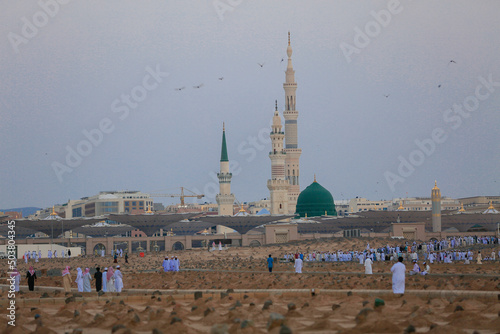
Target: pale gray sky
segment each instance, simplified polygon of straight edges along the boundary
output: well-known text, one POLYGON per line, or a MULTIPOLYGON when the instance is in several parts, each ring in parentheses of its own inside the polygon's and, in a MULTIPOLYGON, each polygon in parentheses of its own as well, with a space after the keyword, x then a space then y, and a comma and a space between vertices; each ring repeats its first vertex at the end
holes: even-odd
POLYGON ((375 200, 406 196, 429 196, 435 179, 445 196, 500 195, 500 69, 497 58, 500 53, 500 1, 485 1, 389 1, 209 0, 157 1, 66 1, 44 0, 45 12, 37 1, 3 1, 0 7, 0 127, 1 133, 0 208, 24 206, 46 206, 95 194, 102 190, 134 190, 176 193, 181 186, 210 196, 204 200, 213 201, 217 185, 213 176, 219 169, 222 122, 226 123, 229 159, 235 164, 232 189, 238 201, 251 201, 270 196, 265 183, 270 176, 268 129, 277 98, 279 110, 283 110, 287 31, 292 31, 293 63, 296 72, 299 146, 303 151, 301 159, 301 189, 312 183, 315 172, 319 183, 331 191, 336 200, 360 196, 375 200), (83 133, 100 127, 108 132, 95 137, 92 145, 83 133), (68 147, 88 154, 67 164, 68 147), (128 108, 121 98, 133 93, 140 101, 128 108), (399 169, 401 158, 412 165, 405 170, 399 169), (454 104, 464 111, 447 111, 454 104), (342 51, 356 48, 347 58, 342 51), (423 150, 415 141, 427 142, 423 150), (166 74, 149 75, 158 69, 166 74), (428 142, 435 132, 434 145, 428 142), (59 168, 59 178, 53 168, 59 168))

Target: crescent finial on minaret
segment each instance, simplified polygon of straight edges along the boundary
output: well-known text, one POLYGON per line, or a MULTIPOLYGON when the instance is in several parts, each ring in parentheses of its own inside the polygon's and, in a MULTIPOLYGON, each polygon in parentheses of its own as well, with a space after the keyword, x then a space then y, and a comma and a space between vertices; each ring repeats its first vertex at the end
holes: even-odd
POLYGON ((277 100, 275 100, 275 111, 278 111, 277 104, 277 100))
POLYGON ((225 122, 223 122, 223 131, 225 131, 225 122))
POLYGON ((290 47, 291 42, 290 44, 290 31, 288 31, 288 44, 290 47))

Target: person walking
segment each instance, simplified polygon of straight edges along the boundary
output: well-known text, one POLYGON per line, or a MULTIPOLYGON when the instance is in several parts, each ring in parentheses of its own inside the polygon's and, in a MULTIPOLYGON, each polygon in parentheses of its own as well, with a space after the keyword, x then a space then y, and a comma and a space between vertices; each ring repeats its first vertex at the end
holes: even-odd
POLYGON ((17 292, 19 291, 20 279, 21 276, 20 273, 17 268, 14 268, 13 272, 10 275, 11 278, 14 278, 14 291, 17 292))
POLYGON ((102 274, 102 290, 103 292, 107 292, 107 278, 108 268, 106 268, 108 267, 104 268, 104 272, 102 274))
POLYGON ((269 272, 272 272, 273 268, 273 263, 274 261, 272 257, 271 258, 271 254, 269 254, 269 256, 267 260, 269 272))
POLYGON ((299 257, 295 259, 294 268, 295 268, 295 272, 298 273, 302 273, 303 260, 299 257))
POLYGON ((82 271, 80 267, 78 267, 77 270, 77 277, 75 281, 77 284, 78 292, 83 292, 83 275, 82 271))
POLYGON ((121 292, 123 287, 123 278, 122 274, 120 270, 120 266, 118 265, 113 275, 115 280, 115 288, 116 292, 121 292))
POLYGON ((84 273, 83 276, 83 291, 86 292, 91 292, 91 285, 90 280, 91 282, 92 278, 90 274, 90 269, 88 268, 86 268, 84 273))
POLYGON ((96 270, 96 274, 95 272, 94 277, 96 281, 96 292, 99 292, 102 288, 102 272, 100 272, 100 267, 97 267, 96 270))
POLYGON ((372 268, 372 263, 373 263, 370 257, 367 257, 365 261, 364 260, 365 274, 371 275, 372 273, 373 275, 372 268))
POLYGON ((70 266, 66 266, 65 270, 63 270, 62 275, 63 279, 63 283, 64 291, 67 292, 71 292, 71 281, 70 266))
POLYGON ((35 271, 32 266, 30 266, 26 276, 26 278, 28 281, 29 291, 34 291, 34 283, 37 278, 35 271))
POLYGON ((397 263, 393 265, 391 269, 392 275, 392 283, 393 293, 396 294, 404 294, 405 286, 405 274, 406 268, 404 264, 402 263, 403 261, 403 257, 399 257, 397 263))

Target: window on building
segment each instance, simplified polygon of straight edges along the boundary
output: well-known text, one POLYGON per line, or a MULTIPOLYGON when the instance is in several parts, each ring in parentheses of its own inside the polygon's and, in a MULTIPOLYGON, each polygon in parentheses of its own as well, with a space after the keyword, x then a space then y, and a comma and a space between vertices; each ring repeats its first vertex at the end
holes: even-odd
POLYGON ((83 208, 80 207, 72 209, 72 216, 75 217, 82 217, 82 209, 83 208))

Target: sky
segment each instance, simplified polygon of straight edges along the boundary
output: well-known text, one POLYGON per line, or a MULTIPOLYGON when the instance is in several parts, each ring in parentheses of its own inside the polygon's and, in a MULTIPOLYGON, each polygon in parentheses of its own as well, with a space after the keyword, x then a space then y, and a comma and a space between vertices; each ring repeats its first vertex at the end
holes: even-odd
MULTIPOLYGON (((300 163, 300 186, 303 191, 315 178, 338 200, 359 196, 375 200, 429 195, 436 179, 443 195, 456 198, 480 195, 500 195, 500 67, 497 59, 500 52, 500 1, 413 1, 195 0, 142 1, 42 0, 38 1, 3 1, 0 6, 0 208, 31 206, 47 207, 110 190, 134 190, 167 194, 180 192, 180 186, 207 196, 202 201, 215 202, 223 121, 233 175, 231 189, 240 203, 270 197, 266 184, 271 174, 269 129, 276 102, 283 112, 287 35, 291 32, 292 58, 297 86, 298 142, 302 152, 300 163)), ((169 203, 167 198, 156 198, 155 202, 169 203)))

